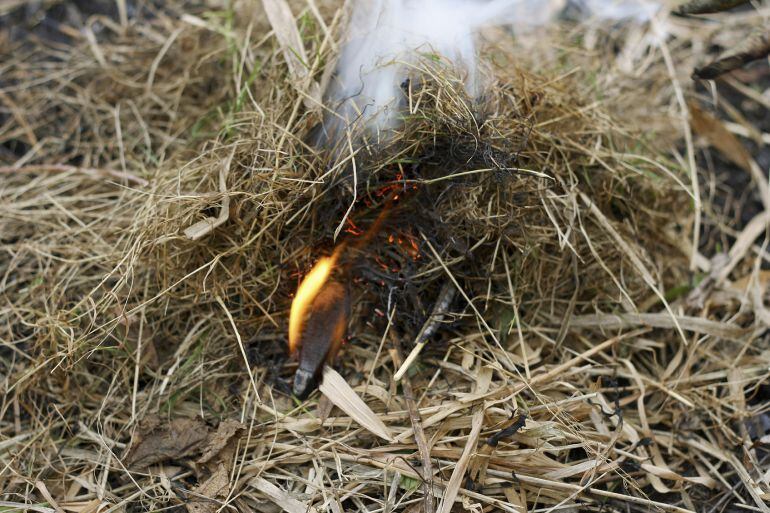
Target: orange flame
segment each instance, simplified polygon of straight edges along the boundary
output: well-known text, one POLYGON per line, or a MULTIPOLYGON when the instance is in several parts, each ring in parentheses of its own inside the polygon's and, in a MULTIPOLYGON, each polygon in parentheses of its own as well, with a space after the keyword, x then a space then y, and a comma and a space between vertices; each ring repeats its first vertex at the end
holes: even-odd
POLYGON ((300 340, 303 325, 313 301, 323 287, 330 276, 336 260, 337 252, 331 256, 327 257, 321 257, 315 265, 305 277, 300 284, 291 306, 289 325, 289 345, 290 351, 293 355, 299 348, 300 340))
MULTIPOLYGON (((290 309, 289 328, 289 346, 290 354, 296 355, 300 348, 303 326, 309 314, 314 301, 329 279, 339 257, 348 247, 346 242, 342 242, 335 249, 332 255, 327 257, 321 257, 300 283, 290 309)), ((362 234, 351 247, 355 249, 359 249, 369 243, 381 226, 389 214, 393 199, 391 198, 386 203, 384 207, 371 227, 365 233, 351 220, 347 220, 354 235, 362 234)), ((340 341, 345 331, 345 323, 341 323, 334 332, 339 334, 340 341)))

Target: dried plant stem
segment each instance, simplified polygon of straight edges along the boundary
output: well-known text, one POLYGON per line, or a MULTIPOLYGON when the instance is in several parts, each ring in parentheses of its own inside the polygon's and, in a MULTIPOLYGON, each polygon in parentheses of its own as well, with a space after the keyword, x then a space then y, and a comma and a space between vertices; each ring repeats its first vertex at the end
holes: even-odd
POLYGON ((690 1, 680 6, 674 11, 676 14, 683 15, 706 14, 726 11, 735 7, 748 3, 750 0, 690 0, 690 1))
MULTIPOLYGON (((463 451, 454 468, 450 478, 446 486, 438 509, 438 513, 449 513, 453 508, 455 499, 460 489, 467 468, 475 451, 483 423, 484 417, 484 406, 483 404, 476 407, 471 420, 471 429, 469 434, 463 451)), ((480 394, 486 393, 486 388, 480 388, 475 391, 480 394)))
MULTIPOLYGON (((427 513, 435 513, 435 499, 433 493, 433 474, 430 451, 429 447, 422 424, 422 419, 415 400, 410 378, 407 375, 401 382, 405 401, 407 406, 416 444, 421 458, 422 466, 422 485, 424 496, 424 511, 427 513)), ((389 334, 393 346, 394 360, 394 364, 398 367, 403 364, 403 359, 401 351, 401 342, 394 329, 390 329, 389 334)))
POLYGON ((742 67, 751 62, 765 58, 770 54, 770 32, 765 32, 750 38, 745 50, 739 50, 731 53, 712 62, 705 66, 695 69, 693 73, 694 77, 706 80, 712 80, 724 74, 742 67))
POLYGON ((452 301, 455 295, 456 289, 452 282, 446 281, 442 287, 430 315, 423 325, 415 340, 415 344, 406 359, 400 366, 394 376, 396 382, 400 381, 404 375, 418 357, 428 340, 436 331, 443 320, 452 301))

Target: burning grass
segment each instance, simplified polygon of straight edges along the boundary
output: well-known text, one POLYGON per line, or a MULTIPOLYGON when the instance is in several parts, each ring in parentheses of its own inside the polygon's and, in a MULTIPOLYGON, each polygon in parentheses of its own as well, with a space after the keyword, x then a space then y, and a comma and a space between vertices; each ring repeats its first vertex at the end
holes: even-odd
POLYGON ((2 361, 5 391, 2 412, 3 501, 44 511, 152 510, 185 505, 189 511, 409 511, 451 506, 453 498, 468 509, 514 511, 559 507, 680 511, 700 509, 708 496, 761 505, 769 490, 760 473, 764 382, 768 363, 763 340, 763 273, 751 254, 758 222, 739 236, 726 264, 713 263, 690 247, 697 195, 681 158, 663 112, 674 97, 664 63, 648 64, 644 82, 610 75, 597 56, 564 49, 557 59, 531 64, 502 45, 490 48, 490 93, 480 109, 465 96, 458 80, 429 57, 404 87, 409 106, 402 129, 390 140, 336 153, 319 151, 310 142, 322 116, 316 84, 334 52, 341 16, 334 4, 303 10, 296 27, 306 50, 306 71, 289 67, 265 20, 242 7, 222 11, 172 5, 118 22, 94 17, 65 44, 27 39, 6 51, 0 76, 2 187, 2 361), (354 421, 318 393, 301 402, 287 394, 297 364, 286 357, 290 305, 302 276, 342 243, 348 247, 331 275, 349 287, 352 301, 347 343, 324 385, 326 395, 357 408, 354 390, 369 407, 354 421), (425 329, 434 334, 399 384, 392 377, 425 329), (740 301, 745 289, 760 299, 740 301))

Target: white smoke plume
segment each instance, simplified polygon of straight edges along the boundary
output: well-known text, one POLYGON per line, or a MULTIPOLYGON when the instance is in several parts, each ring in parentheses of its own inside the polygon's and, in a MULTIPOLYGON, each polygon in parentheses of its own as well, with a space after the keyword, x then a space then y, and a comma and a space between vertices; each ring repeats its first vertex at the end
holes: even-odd
POLYGON ((401 85, 409 76, 410 69, 418 63, 421 54, 437 54, 450 63, 464 78, 468 94, 473 98, 482 92, 478 82, 476 36, 483 27, 511 25, 516 30, 537 28, 552 20, 568 6, 588 18, 648 20, 659 10, 659 4, 651 0, 355 0, 345 44, 326 95, 326 104, 332 113, 326 116, 320 142, 329 145, 335 145, 348 128, 354 133, 362 129, 386 138, 388 130, 397 127, 404 98, 401 85))

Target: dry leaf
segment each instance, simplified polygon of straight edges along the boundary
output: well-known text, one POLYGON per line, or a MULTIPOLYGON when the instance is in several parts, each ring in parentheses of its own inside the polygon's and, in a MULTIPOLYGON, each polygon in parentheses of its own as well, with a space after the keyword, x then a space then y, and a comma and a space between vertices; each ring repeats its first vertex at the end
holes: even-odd
POLYGON ((204 422, 197 418, 177 418, 168 423, 162 423, 158 417, 153 416, 143 420, 138 427, 133 440, 126 460, 129 466, 134 469, 142 469, 154 464, 169 460, 178 460, 200 452, 208 436, 208 428, 204 422))
POLYGON ((274 503, 288 513, 317 513, 316 509, 310 505, 307 505, 294 498, 288 493, 262 478, 258 477, 248 483, 258 490, 274 503))
POLYGON ((75 501, 60 504, 61 508, 68 512, 75 513, 98 513, 106 510, 110 508, 111 504, 96 498, 89 501, 75 501))
POLYGON ((393 434, 382 421, 352 389, 342 376, 328 366, 323 369, 323 379, 319 389, 333 403, 357 422, 363 427, 372 433, 388 441, 393 441, 393 434))
MULTIPOLYGON (((472 456, 476 452, 476 447, 483 424, 485 407, 481 404, 474 412, 471 424, 471 430, 469 434, 463 451, 453 471, 444 491, 443 497, 438 510, 439 513, 449 513, 453 506, 472 456)), ((487 390, 491 381, 492 373, 491 369, 487 368, 483 368, 477 377, 476 388, 475 392, 484 394, 487 390)))
POLYGON ((228 419, 221 422, 216 431, 209 438, 208 443, 201 456, 198 460, 199 464, 223 463, 229 461, 233 456, 236 444, 241 434, 246 428, 243 424, 234 420, 228 419))
POLYGON ((688 105, 691 117, 690 121, 693 129, 697 134, 703 137, 726 158, 743 169, 751 173, 751 157, 746 149, 736 137, 724 125, 721 121, 709 113, 703 110, 694 102, 690 102, 688 105))
POLYGON ((334 406, 334 405, 326 396, 322 394, 317 405, 316 416, 319 420, 322 425, 330 414, 334 406))
POLYGON ((220 509, 222 503, 221 499, 226 498, 230 490, 229 474, 225 466, 221 463, 215 472, 203 483, 194 488, 195 498, 186 504, 189 513, 214 513, 220 509))

